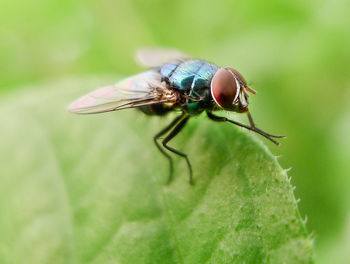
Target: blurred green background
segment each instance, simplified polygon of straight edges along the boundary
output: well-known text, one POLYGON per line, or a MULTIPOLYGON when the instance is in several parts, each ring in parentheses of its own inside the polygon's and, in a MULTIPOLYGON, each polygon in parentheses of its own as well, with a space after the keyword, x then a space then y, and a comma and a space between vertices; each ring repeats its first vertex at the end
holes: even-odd
POLYGON ((32 87, 37 83, 69 76, 83 76, 112 74, 127 75, 143 70, 132 60, 136 48, 147 46, 159 46, 174 47, 200 58, 209 60, 223 66, 230 66, 239 70, 259 93, 251 101, 251 111, 258 125, 267 131, 288 136, 279 149, 267 142, 272 152, 281 156, 279 160, 284 168, 293 168, 289 173, 296 188, 296 197, 301 199, 300 206, 301 214, 308 217, 308 230, 314 233, 316 248, 316 260, 320 263, 338 262, 350 263, 350 231, 350 108, 348 103, 350 99, 350 24, 349 20, 350 2, 345 0, 301 1, 254 0, 236 1, 183 1, 102 0, 98 1, 34 0, 27 1, 1 0, 0 8, 0 96, 4 96, 17 90, 32 87))

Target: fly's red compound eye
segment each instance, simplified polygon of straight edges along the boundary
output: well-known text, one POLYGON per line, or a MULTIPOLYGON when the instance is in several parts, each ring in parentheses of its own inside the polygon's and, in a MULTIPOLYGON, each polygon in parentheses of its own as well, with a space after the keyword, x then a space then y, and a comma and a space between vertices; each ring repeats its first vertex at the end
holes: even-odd
POLYGON ((229 70, 229 69, 224 68, 220 68, 215 74, 212 79, 211 84, 211 93, 213 98, 218 105, 225 109, 229 109, 233 107, 233 102, 237 95, 238 89, 238 84, 234 76, 229 70))
POLYGON ((242 75, 236 70, 232 68, 226 68, 229 70, 235 75, 241 84, 246 85, 247 85, 246 81, 242 75))

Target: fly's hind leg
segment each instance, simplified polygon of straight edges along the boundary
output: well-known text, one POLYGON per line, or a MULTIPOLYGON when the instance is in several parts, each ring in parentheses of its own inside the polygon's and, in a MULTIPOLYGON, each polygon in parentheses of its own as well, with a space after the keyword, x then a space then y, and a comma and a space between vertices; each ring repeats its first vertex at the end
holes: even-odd
POLYGON ((155 135, 153 139, 154 139, 155 144, 161 153, 168 159, 169 163, 169 171, 168 182, 169 184, 172 180, 173 176, 173 160, 171 156, 167 153, 165 151, 160 145, 158 141, 158 139, 168 132, 182 119, 184 115, 182 115, 177 117, 171 122, 171 123, 155 135))
POLYGON ((172 139, 183 129, 187 122, 189 118, 189 116, 182 115, 181 117, 181 121, 179 121, 179 122, 168 135, 162 142, 163 146, 168 150, 182 157, 186 160, 189 169, 190 177, 189 175, 189 180, 190 184, 193 184, 192 169, 192 167, 187 155, 173 148, 168 146, 167 143, 169 143, 171 139, 172 139))

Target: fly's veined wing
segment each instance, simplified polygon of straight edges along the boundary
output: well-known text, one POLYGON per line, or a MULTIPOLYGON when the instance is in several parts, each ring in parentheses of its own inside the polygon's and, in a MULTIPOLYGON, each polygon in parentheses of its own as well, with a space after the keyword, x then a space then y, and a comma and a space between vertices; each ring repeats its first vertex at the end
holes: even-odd
POLYGON ((161 48, 142 48, 144 49, 139 49, 136 53, 135 58, 136 56, 136 60, 140 65, 150 67, 155 67, 160 66, 167 63, 178 60, 181 61, 187 60, 191 58, 192 57, 182 52, 175 49, 161 48))
POLYGON ((99 113, 124 109, 127 108, 137 107, 154 104, 168 102, 176 102, 176 96, 173 91, 166 88, 165 84, 161 82, 161 76, 157 71, 150 70, 122 80, 116 84, 100 88, 74 101, 68 108, 69 112, 80 114, 86 114, 99 113))

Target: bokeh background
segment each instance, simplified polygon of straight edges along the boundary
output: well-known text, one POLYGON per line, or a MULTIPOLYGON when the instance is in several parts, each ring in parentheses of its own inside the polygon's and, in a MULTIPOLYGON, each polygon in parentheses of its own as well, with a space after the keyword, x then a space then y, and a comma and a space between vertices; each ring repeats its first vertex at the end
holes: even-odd
POLYGON ((251 101, 251 111, 258 125, 263 129, 288 136, 279 149, 267 143, 273 153, 280 156, 279 160, 284 168, 293 167, 289 173, 296 188, 295 195, 301 200, 299 204, 302 215, 308 217, 307 229, 314 234, 316 250, 316 262, 324 263, 350 263, 350 231, 350 82, 350 2, 345 0, 280 1, 276 0, 210 1, 110 0, 91 1, 41 0, 20 1, 14 0, 0 0, 0 98, 22 89, 35 89, 35 84, 71 76, 129 75, 142 70, 132 59, 136 48, 147 46, 157 46, 174 47, 200 58, 207 59, 223 66, 231 66, 241 71, 258 93, 251 101))

